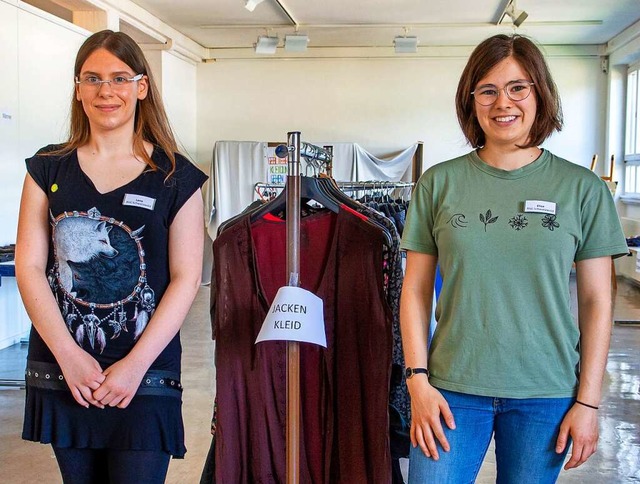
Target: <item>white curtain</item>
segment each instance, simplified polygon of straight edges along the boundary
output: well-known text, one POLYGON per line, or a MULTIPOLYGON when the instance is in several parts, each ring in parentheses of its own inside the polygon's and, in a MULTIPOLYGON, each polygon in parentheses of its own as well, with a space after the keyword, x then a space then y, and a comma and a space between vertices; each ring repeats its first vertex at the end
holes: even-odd
POLYGON ((236 215, 246 208, 254 199, 254 184, 267 179, 266 142, 228 141, 220 141, 215 143, 210 177, 212 189, 208 195, 208 204, 209 214, 208 232, 212 240, 215 238, 218 225, 222 222, 236 215))
POLYGON ((392 181, 411 180, 413 158, 419 144, 414 144, 394 157, 389 159, 383 159, 375 157, 356 144, 354 144, 354 176, 351 180, 358 181, 392 181))

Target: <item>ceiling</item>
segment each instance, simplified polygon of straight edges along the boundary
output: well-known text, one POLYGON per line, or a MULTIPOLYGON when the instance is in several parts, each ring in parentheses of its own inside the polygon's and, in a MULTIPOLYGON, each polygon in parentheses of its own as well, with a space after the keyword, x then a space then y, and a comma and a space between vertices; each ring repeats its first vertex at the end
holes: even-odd
MULTIPOLYGON (((451 46, 474 45, 492 34, 514 32, 514 27, 508 18, 501 26, 496 24, 509 0, 263 0, 252 13, 244 8, 245 0, 132 0, 138 5, 202 46, 213 50, 222 49, 253 48, 258 35, 279 36, 281 47, 285 36, 298 32, 310 36, 309 48, 322 47, 390 47, 396 35, 418 36, 419 46, 451 46)), ((517 31, 547 45, 604 44, 628 27, 640 20, 640 0, 517 0, 517 8, 527 12, 529 16, 517 31)))

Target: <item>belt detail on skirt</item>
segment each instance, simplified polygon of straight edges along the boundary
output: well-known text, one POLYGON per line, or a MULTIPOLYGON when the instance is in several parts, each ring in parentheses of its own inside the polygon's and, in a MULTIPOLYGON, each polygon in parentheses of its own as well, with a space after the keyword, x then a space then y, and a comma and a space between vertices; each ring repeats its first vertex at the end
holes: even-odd
MULTIPOLYGON (((176 372, 156 370, 149 370, 144 376, 138 389, 135 395, 150 395, 174 397, 180 398, 183 389, 180 380, 180 375, 176 372)), ((65 381, 63 374, 59 366, 55 364, 32 361, 27 361, 27 367, 25 371, 25 378, 27 385, 38 388, 54 390, 64 390, 69 391, 69 388, 65 381)))

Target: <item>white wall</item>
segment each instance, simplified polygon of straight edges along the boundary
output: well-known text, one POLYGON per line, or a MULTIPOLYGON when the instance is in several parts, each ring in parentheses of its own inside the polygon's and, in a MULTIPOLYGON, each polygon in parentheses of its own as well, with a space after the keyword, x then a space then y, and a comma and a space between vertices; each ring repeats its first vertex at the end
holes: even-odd
MULTIPOLYGON (((24 4, 10 4, 0 0, 0 148, 0 246, 15 242, 21 189, 26 170, 24 160, 45 144, 60 142, 65 139, 70 99, 73 88, 73 65, 75 53, 87 34, 81 29, 65 26, 59 21, 24 4)), ((30 324, 19 298, 15 278, 4 278, 0 290, 0 348, 19 342, 27 334, 30 324)))
MULTIPOLYGON (((211 161, 212 148, 216 140, 242 140, 273 141, 284 140, 288 131, 300 130, 304 140, 356 142, 375 155, 391 154, 419 140, 424 141, 425 167, 469 151, 455 117, 454 98, 458 80, 467 59, 458 57, 419 59, 391 59, 225 60, 198 65, 198 161, 211 161)), ((606 76, 601 72, 599 59, 592 57, 549 58, 550 66, 562 95, 566 124, 562 133, 554 136, 545 145, 557 154, 588 167, 593 154, 603 152, 606 92, 606 76)))
POLYGON ((74 86, 73 69, 75 57, 78 49, 89 34, 76 27, 66 28, 58 20, 54 21, 20 9, 18 18, 19 78, 20 118, 19 116, 20 162, 46 144, 64 141, 68 135, 69 112, 74 86))
POLYGON ((18 122, 19 114, 18 91, 18 24, 17 20, 18 12, 16 8, 0 1, 0 64, 2 71, 0 78, 0 222, 0 246, 15 242, 15 231, 17 224, 18 203, 21 186, 20 180, 23 175, 23 167, 19 164, 18 147, 18 122))
POLYGON ((571 161, 589 167, 593 153, 599 155, 598 170, 603 175, 603 169, 607 167, 609 157, 605 149, 606 131, 607 74, 603 73, 598 58, 553 58, 548 58, 548 63, 561 96, 564 116, 564 126, 563 130, 549 139, 544 146, 554 153, 571 161))
POLYGON ((61 141, 65 138, 71 92, 73 88, 73 63, 76 50, 87 35, 81 28, 61 26, 60 21, 27 5, 13 5, 0 1, 0 64, 2 68, 0 80, 0 245, 15 243, 20 194, 25 173, 24 159, 44 145, 61 141))
POLYGON ((380 59, 274 60, 225 60, 198 66, 198 156, 200 160, 210 160, 214 141, 219 140, 241 140, 272 141, 286 140, 287 131, 301 131, 303 140, 312 141, 356 142, 372 153, 382 155, 398 151, 420 140, 425 142, 425 158, 430 164, 465 151, 464 139, 456 126, 455 114, 452 109, 458 75, 464 64, 464 59, 406 59, 395 61, 380 59))
POLYGON ((196 91, 196 77, 197 71, 196 64, 178 57, 170 52, 162 51, 162 93, 166 111, 175 134, 180 148, 190 155, 192 159, 196 162, 196 150, 197 146, 196 117, 197 100, 196 91))

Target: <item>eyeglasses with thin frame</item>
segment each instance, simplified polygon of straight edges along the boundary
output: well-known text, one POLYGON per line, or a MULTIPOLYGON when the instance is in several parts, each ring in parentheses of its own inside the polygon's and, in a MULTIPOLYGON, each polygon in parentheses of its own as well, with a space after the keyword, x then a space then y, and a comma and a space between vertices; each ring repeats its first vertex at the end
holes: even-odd
POLYGON ((484 85, 474 91, 471 92, 476 102, 484 106, 489 106, 495 103, 498 99, 501 89, 509 99, 515 102, 523 101, 529 96, 532 90, 531 86, 534 86, 534 83, 526 80, 514 80, 506 84, 503 88, 499 88, 494 85, 484 85))
POLYGON ((81 80, 76 77, 74 82, 79 85, 84 85, 89 88, 98 89, 105 83, 109 83, 110 87, 115 88, 113 87, 119 88, 123 87, 129 84, 129 83, 139 81, 145 74, 138 74, 130 78, 122 75, 116 76, 112 79, 102 80, 98 77, 93 75, 86 76, 85 78, 81 80))

